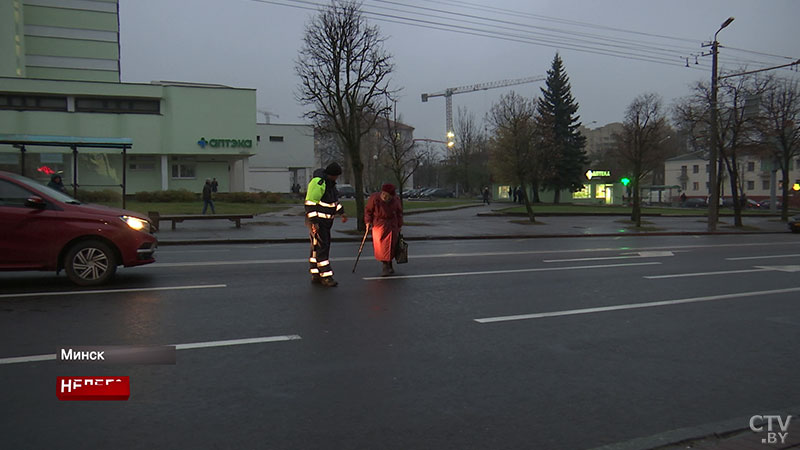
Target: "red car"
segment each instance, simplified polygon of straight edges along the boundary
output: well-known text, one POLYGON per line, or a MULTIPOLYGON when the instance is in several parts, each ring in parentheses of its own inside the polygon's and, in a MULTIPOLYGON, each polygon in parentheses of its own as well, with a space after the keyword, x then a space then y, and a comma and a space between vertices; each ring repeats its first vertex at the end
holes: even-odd
POLYGON ((25 177, 6 172, 0 171, 0 271, 38 270, 55 270, 58 274, 63 268, 71 281, 82 286, 99 285, 109 280, 115 274, 118 264, 127 267, 153 263, 158 240, 151 234, 152 225, 142 214, 98 205, 83 204, 69 196, 25 177))

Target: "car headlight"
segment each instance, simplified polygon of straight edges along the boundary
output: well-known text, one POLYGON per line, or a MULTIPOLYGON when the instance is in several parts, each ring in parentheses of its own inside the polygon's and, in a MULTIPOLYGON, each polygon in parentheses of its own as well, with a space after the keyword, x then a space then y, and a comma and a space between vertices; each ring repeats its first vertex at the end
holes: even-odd
POLYGON ((131 228, 135 230, 140 231, 149 232, 149 222, 145 220, 140 219, 136 217, 128 216, 121 216, 120 219, 124 222, 131 228))

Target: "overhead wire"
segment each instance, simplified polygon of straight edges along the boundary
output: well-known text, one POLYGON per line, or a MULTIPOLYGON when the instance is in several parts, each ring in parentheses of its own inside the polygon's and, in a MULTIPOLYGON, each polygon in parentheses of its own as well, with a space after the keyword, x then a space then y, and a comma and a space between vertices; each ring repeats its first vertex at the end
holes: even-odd
MULTIPOLYGON (((685 47, 672 47, 664 43, 637 42, 622 38, 541 26, 453 11, 448 11, 389 0, 366 0, 362 7, 362 13, 378 21, 403 25, 534 45, 561 48, 599 55, 675 66, 684 64, 688 59, 697 58, 695 64, 686 64, 690 68, 704 71, 710 69, 710 62, 702 62, 696 50, 685 47)), ((694 40, 623 29, 588 23, 533 14, 467 2, 454 2, 446 0, 422 0, 435 4, 451 5, 510 17, 527 18, 603 30, 682 42, 699 42, 694 40)), ((316 11, 329 5, 311 0, 249 0, 256 2, 307 10, 316 11)), ((726 55, 719 58, 720 64, 747 66, 751 64, 767 66, 771 63, 759 59, 738 57, 726 55)), ((793 59, 789 57, 741 49, 729 48, 733 50, 770 58, 793 59)))

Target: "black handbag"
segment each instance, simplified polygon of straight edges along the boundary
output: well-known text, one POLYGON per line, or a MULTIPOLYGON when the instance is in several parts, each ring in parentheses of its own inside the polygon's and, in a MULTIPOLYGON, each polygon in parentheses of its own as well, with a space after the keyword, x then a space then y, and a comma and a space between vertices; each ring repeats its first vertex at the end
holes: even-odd
POLYGON ((398 264, 403 264, 408 262, 408 244, 400 233, 399 236, 395 251, 395 259, 398 264))

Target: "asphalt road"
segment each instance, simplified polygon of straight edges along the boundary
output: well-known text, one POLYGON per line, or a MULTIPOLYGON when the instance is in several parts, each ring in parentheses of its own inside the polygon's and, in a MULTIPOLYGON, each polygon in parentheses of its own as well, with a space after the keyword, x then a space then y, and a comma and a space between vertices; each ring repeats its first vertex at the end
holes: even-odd
POLYGON ((334 244, 332 261, 340 287, 327 289, 308 283, 305 244, 162 247, 154 265, 121 270, 103 292, 87 292, 50 273, 0 273, 0 441, 3 448, 489 449, 586 449, 685 428, 800 406, 798 343, 800 332, 800 238, 788 235, 648 237, 411 242, 411 261, 391 279, 378 279, 379 267, 367 249, 356 274, 350 273, 358 244, 334 244), (175 366, 93 366, 40 361, 11 363, 10 358, 52 354, 64 345, 190 344, 265 337, 278 341, 179 350, 175 366), (130 375, 132 397, 126 402, 63 402, 56 399, 56 375, 130 375))

